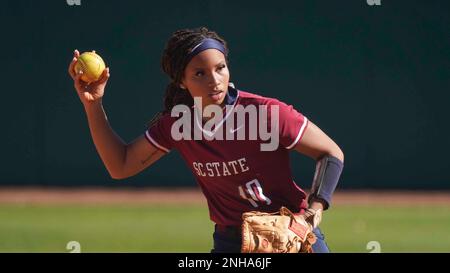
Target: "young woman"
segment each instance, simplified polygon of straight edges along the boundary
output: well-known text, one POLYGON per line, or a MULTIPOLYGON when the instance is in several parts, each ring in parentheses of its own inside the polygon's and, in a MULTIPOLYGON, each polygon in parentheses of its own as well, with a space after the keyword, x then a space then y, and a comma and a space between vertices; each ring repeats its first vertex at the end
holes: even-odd
POLYGON ((214 32, 204 28, 185 29, 174 32, 167 43, 162 56, 162 69, 170 78, 164 97, 164 110, 158 113, 143 134, 130 143, 124 142, 111 128, 102 105, 102 99, 110 73, 107 67, 98 82, 87 84, 80 79, 81 74, 75 75, 73 68, 80 53, 76 49, 68 71, 74 81, 75 87, 86 112, 92 138, 99 154, 112 178, 122 179, 135 175, 151 165, 173 149, 177 150, 192 170, 197 181, 207 200, 211 219, 215 224, 213 252, 239 252, 241 245, 240 226, 243 212, 254 210, 273 212, 284 206, 310 222, 318 239, 313 246, 313 252, 330 252, 318 227, 322 210, 327 210, 343 168, 344 153, 325 133, 294 108, 278 100, 239 90, 231 84, 227 60, 228 50, 226 42, 214 32), (309 197, 294 181, 291 173, 289 156, 290 150, 304 154, 317 162, 313 184, 309 197), (268 138, 261 132, 271 132, 270 139, 271 143, 267 146, 268 138))

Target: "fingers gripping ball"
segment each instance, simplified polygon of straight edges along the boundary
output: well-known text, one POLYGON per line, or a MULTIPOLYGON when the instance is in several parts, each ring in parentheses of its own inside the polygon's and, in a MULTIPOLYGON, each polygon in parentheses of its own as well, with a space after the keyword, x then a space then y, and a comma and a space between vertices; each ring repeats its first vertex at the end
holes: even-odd
POLYGON ((81 70, 82 72, 81 80, 88 83, 93 82, 98 80, 102 74, 105 68, 105 64, 103 60, 99 55, 94 52, 84 52, 79 56, 77 61, 74 67, 75 73, 78 74, 81 70))

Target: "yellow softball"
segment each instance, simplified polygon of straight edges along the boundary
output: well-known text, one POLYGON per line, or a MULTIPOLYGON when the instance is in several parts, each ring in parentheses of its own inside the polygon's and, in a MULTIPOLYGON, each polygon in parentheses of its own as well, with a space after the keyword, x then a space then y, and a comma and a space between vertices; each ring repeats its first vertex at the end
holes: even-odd
POLYGON ((79 70, 83 72, 81 78, 83 81, 88 83, 96 81, 99 79, 105 68, 105 64, 102 58, 97 54, 93 52, 83 52, 78 58, 76 63, 74 67, 75 73, 79 74, 79 70))

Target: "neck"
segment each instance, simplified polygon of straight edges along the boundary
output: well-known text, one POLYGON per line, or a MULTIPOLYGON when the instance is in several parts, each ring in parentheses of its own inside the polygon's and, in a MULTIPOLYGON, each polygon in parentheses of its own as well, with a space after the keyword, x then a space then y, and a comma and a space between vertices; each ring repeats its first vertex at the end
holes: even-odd
MULTIPOLYGON (((206 122, 213 118, 214 118, 214 114, 213 112, 211 117, 209 117, 203 116, 203 112, 202 113, 198 113, 201 115, 203 123, 204 122, 206 122)), ((225 113, 226 109, 226 104, 224 100, 220 105, 216 105, 220 107, 221 107, 222 111, 222 113, 225 113)), ((204 111, 204 109, 209 105, 203 105, 205 106, 201 106, 203 107, 203 111, 204 111)))

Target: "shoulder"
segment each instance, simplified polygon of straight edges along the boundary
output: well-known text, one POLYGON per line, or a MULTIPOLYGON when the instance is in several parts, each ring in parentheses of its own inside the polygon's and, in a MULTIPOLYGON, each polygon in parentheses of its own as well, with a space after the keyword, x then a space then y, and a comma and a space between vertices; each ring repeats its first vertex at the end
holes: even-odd
POLYGON ((288 121, 292 119, 305 120, 305 119, 301 111, 291 103, 286 103, 282 101, 277 98, 262 96, 257 94, 239 90, 239 95, 240 99, 238 103, 244 107, 244 108, 249 105, 253 105, 260 109, 262 107, 267 110, 267 118, 270 119, 273 114, 277 113, 276 119, 284 121, 288 121))
POLYGON ((161 113, 156 114, 154 118, 150 121, 148 125, 148 129, 155 127, 169 128, 177 119, 177 117, 172 117, 170 112, 166 113, 161 113))
POLYGON ((255 93, 253 93, 246 91, 239 90, 239 103, 245 105, 253 104, 256 105, 266 105, 270 106, 272 105, 287 106, 287 104, 280 100, 276 98, 263 96, 255 93))

